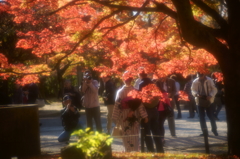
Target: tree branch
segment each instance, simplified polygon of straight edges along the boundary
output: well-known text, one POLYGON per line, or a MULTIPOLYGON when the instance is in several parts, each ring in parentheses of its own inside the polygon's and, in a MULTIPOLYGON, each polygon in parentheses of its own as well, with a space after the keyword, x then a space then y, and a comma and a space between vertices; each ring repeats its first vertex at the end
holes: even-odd
POLYGON ((223 44, 217 40, 213 33, 208 31, 204 25, 200 23, 195 21, 192 12, 189 0, 180 0, 182 1, 176 0, 172 0, 177 10, 178 14, 178 18, 180 25, 181 31, 184 39, 189 43, 193 45, 204 49, 210 52, 217 58, 228 53, 228 48, 223 44))
POLYGON ((226 20, 222 17, 221 16, 218 12, 211 8, 206 4, 203 1, 199 0, 191 0, 192 2, 205 12, 214 19, 216 20, 216 21, 220 26, 223 30, 227 29, 228 24, 226 20))
POLYGON ((136 11, 154 12, 162 12, 166 14, 175 19, 177 16, 176 12, 175 12, 166 6, 165 4, 156 2, 155 1, 153 2, 157 5, 156 6, 155 8, 147 7, 141 8, 143 7, 138 8, 140 7, 133 7, 127 6, 115 5, 105 1, 92 0, 95 2, 101 4, 110 8, 115 8, 123 10, 136 11))
POLYGON ((24 75, 38 74, 45 73, 52 72, 52 70, 48 71, 44 71, 36 72, 27 73, 23 73, 12 71, 5 72, 1 71, 0 72, 1 73, 7 73, 5 74, 10 73, 17 74, 21 75, 19 74, 24 75))
POLYGON ((69 52, 64 56, 60 59, 59 60, 57 64, 55 66, 56 69, 60 64, 63 59, 64 59, 73 52, 74 52, 77 47, 78 47, 80 43, 84 41, 87 37, 91 35, 98 26, 105 20, 122 11, 122 10, 119 9, 119 10, 114 11, 110 14, 104 17, 96 24, 95 25, 88 34, 86 34, 83 38, 79 39, 79 40, 69 52))
MULTIPOLYGON (((70 2, 61 7, 54 11, 47 14, 48 15, 52 15, 58 12, 63 9, 67 8, 68 6, 75 5, 75 1, 76 2, 80 0, 74 0, 70 2)), ((78 5, 81 4, 88 4, 86 3, 78 3, 78 5)))
MULTIPOLYGON (((112 27, 103 28, 101 29, 106 29, 110 28, 103 36, 103 37, 109 33, 111 31, 119 27, 124 25, 133 20, 137 18, 137 17, 140 13, 140 11, 138 11, 134 16, 130 18, 126 21, 122 23, 116 25, 112 27)), ((147 0, 142 6, 141 8, 144 8, 149 2, 149 0, 147 0)))

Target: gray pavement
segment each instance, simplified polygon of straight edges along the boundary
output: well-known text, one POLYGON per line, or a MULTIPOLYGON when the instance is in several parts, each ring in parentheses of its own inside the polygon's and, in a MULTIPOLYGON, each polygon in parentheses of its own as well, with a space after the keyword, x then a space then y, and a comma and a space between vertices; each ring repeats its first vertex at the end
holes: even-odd
MULTIPOLYGON (((166 142, 164 146, 165 152, 174 153, 205 153, 204 142, 204 138, 199 136, 201 133, 199 121, 198 117, 191 119, 186 118, 189 116, 188 110, 182 110, 182 119, 175 119, 176 131, 177 137, 171 137, 167 122, 165 120, 165 138, 166 142)), ((63 130, 61 123, 60 116, 60 111, 62 108, 61 103, 57 102, 50 104, 39 109, 39 119, 42 124, 40 128, 40 132, 41 148, 42 154, 59 154, 62 147, 67 145, 64 143, 59 143, 57 140, 58 136, 63 130)), ((227 131, 226 116, 224 106, 219 115, 220 121, 217 121, 217 124, 219 136, 214 136, 211 130, 211 126, 209 121, 207 117, 206 118, 209 134, 210 153, 214 154, 218 154, 227 153, 227 131)), ((124 152, 121 139, 114 139, 112 146, 113 151, 124 152)), ((106 133, 106 120, 107 110, 105 106, 101 106, 101 119, 103 128, 106 133)), ((80 119, 85 127, 86 119, 84 110, 80 111, 81 115, 80 119)), ((72 136, 70 142, 77 140, 72 136)), ((176 109, 175 114, 176 116, 176 109)))

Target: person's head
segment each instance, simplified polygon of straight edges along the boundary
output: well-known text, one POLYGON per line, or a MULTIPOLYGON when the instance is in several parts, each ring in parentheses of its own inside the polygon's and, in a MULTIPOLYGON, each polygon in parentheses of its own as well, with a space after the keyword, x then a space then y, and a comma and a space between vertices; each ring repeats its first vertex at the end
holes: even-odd
POLYGON ((142 79, 147 77, 147 73, 145 71, 144 67, 140 67, 139 69, 138 67, 138 76, 141 80, 142 79))
POLYGON ((187 81, 191 81, 192 79, 192 75, 188 75, 186 78, 187 81))
POLYGON ((65 80, 64 85, 65 88, 70 88, 71 86, 71 81, 69 80, 65 80))
POLYGON ((199 79, 200 80, 205 80, 206 79, 206 75, 203 73, 198 72, 197 75, 197 76, 199 79))
POLYGON ((106 82, 111 79, 111 76, 107 75, 108 76, 103 76, 102 78, 103 82, 106 82))
POLYGON ((85 70, 84 75, 84 76, 88 75, 86 76, 91 76, 92 78, 92 72, 89 70, 85 70))
POLYGON ((159 80, 159 81, 163 82, 167 82, 166 81, 168 77, 166 75, 165 77, 161 77, 159 80))
POLYGON ((214 71, 211 75, 212 80, 213 79, 216 79, 216 76, 214 71))
POLYGON ((147 78, 147 74, 143 71, 144 72, 139 73, 139 78, 144 79, 142 78, 147 78))
POLYGON ((63 98, 63 102, 62 100, 64 106, 68 106, 66 105, 71 104, 71 97, 69 95, 65 95, 63 98))
POLYGON ((87 80, 91 80, 92 78, 92 74, 87 72, 88 73, 85 73, 84 77, 83 77, 85 81, 87 80))
POLYGON ((125 71, 127 72, 124 72, 122 77, 123 81, 126 86, 130 86, 133 79, 133 78, 130 72, 129 71, 125 71))
POLYGON ((175 75, 171 75, 170 78, 171 79, 175 80, 176 82, 177 80, 177 76, 175 75))

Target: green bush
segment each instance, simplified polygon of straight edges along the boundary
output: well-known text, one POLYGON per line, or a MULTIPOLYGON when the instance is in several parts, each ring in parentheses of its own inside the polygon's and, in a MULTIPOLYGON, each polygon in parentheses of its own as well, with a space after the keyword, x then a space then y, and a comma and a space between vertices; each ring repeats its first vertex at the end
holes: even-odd
POLYGON ((110 158, 112 157, 111 148, 111 144, 113 140, 113 138, 109 137, 111 136, 104 133, 100 133, 96 131, 97 132, 90 131, 90 128, 88 128, 84 130, 81 129, 73 132, 72 135, 76 135, 78 138, 77 142, 75 143, 71 143, 70 146, 76 146, 77 150, 78 149, 84 153, 86 158, 110 158))

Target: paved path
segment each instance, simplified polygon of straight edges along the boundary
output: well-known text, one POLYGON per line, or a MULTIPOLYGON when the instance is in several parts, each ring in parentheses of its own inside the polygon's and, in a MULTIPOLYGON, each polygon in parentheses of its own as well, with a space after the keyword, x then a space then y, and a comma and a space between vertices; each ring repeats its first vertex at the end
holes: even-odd
MULTIPOLYGON (((175 120, 177 138, 171 137, 167 122, 166 120, 165 125, 165 138, 166 142, 164 146, 165 152, 178 153, 192 153, 190 152, 197 153, 195 152, 201 153, 205 153, 204 144, 204 138, 199 136, 201 133, 200 126, 198 116, 193 119, 188 119, 188 110, 182 110, 182 119, 175 120)), ((43 125, 40 127, 41 149, 42 153, 55 154, 60 153, 60 149, 67 145, 64 143, 59 143, 57 140, 58 135, 62 132, 63 129, 61 125, 60 115, 61 105, 60 103, 52 103, 51 105, 47 105, 43 108, 39 108, 39 113, 40 121, 43 125)), ((207 117, 207 124, 209 131, 209 135, 210 153, 226 153, 227 151, 226 147, 227 143, 227 127, 226 120, 225 109, 223 108, 219 115, 220 121, 217 121, 217 124, 219 136, 215 137, 211 131, 211 126, 209 121, 207 117)), ((123 151, 122 141, 119 139, 114 139, 112 146, 113 151, 123 151)), ((106 131, 106 118, 107 110, 105 106, 101 106, 101 118, 104 131, 106 131)), ((82 109, 81 114, 81 122, 85 125, 86 120, 84 111, 82 109)), ((73 136, 70 142, 76 140, 73 136)), ((176 109, 175 112, 176 115, 176 109)))

